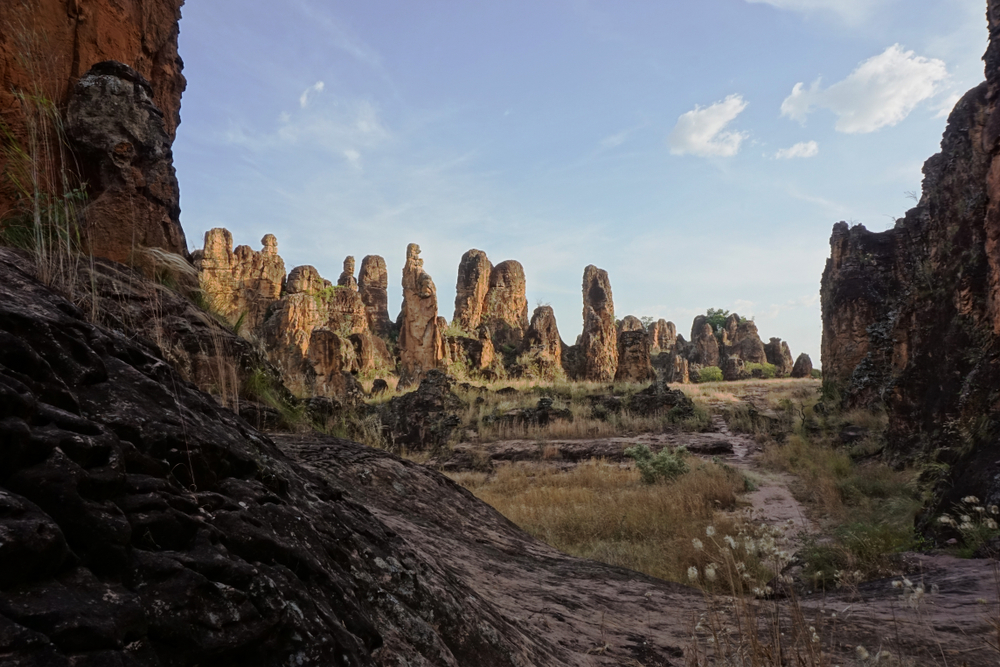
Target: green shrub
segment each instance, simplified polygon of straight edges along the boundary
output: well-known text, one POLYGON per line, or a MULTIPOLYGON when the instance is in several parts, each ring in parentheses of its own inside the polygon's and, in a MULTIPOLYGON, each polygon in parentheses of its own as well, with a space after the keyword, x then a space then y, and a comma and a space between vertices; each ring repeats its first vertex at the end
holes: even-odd
POLYGON ((723 374, 721 369, 717 366, 703 367, 697 371, 698 376, 697 383, 714 382, 718 382, 723 380, 723 374))
POLYGON ((683 446, 671 451, 666 447, 654 456, 648 446, 643 444, 625 449, 624 454, 635 461, 644 483, 651 484, 661 481, 671 481, 689 471, 689 467, 685 460, 688 451, 683 446))
POLYGON ((816 379, 820 379, 823 377, 822 370, 820 369, 813 368, 811 371, 811 378, 816 379))
POLYGON ((763 363, 748 363, 744 365, 744 370, 747 375, 751 377, 760 377, 766 379, 770 379, 776 377, 776 365, 765 362, 763 363), (759 375, 754 375, 755 371, 759 371, 759 375))

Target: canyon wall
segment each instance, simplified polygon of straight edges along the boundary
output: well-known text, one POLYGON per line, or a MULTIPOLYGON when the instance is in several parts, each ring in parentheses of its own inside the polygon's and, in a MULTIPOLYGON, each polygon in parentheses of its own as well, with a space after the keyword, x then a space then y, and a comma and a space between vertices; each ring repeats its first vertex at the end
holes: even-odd
MULTIPOLYGON (((82 241, 96 255, 127 262, 138 246, 157 247, 186 256, 187 250, 179 219, 179 197, 170 148, 178 125, 181 96, 186 84, 177 47, 181 0, 27 0, 0 3, 0 114, 8 135, 2 140, 7 148, 21 149, 39 166, 38 187, 47 194, 63 196, 62 177, 67 174, 72 188, 85 181, 88 206, 81 212, 82 241), (53 108, 63 120, 70 111, 63 136, 53 120, 53 108), (33 130, 51 141, 34 148, 30 139, 33 130)), ((5 149, 0 155, 0 219, 9 225, 32 211, 32 199, 14 185, 11 177, 26 173, 24 161, 5 149)))
POLYGON ((964 495, 975 495, 988 504, 1000 502, 1000 464, 997 453, 1000 419, 1000 135, 1000 113, 996 107, 1000 90, 1000 0, 989 0, 988 15, 991 40, 985 56, 987 81, 968 92, 951 111, 939 152, 924 163, 923 193, 918 203, 888 231, 877 233, 842 223, 835 225, 821 290, 823 323, 822 366, 830 394, 835 390, 845 405, 883 405, 889 413, 888 447, 891 454, 902 459, 918 458, 935 463, 925 475, 926 481, 939 483, 938 501, 946 504, 964 495))

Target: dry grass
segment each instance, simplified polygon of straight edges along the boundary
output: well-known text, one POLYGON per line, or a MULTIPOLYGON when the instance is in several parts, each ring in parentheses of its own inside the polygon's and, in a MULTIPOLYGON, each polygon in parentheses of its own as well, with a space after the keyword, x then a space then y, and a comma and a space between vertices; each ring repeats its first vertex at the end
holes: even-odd
POLYGON ((494 476, 472 471, 450 475, 523 529, 544 542, 570 554, 628 568, 668 580, 686 581, 688 567, 694 565, 704 566, 712 556, 708 550, 695 548, 694 538, 706 540, 706 526, 713 525, 719 535, 737 535, 741 529, 739 519, 722 517, 719 511, 733 509, 744 486, 743 476, 730 468, 712 463, 699 464, 673 482, 662 484, 642 484, 638 470, 631 466, 590 460, 565 473, 528 464, 514 464, 500 468, 494 476))

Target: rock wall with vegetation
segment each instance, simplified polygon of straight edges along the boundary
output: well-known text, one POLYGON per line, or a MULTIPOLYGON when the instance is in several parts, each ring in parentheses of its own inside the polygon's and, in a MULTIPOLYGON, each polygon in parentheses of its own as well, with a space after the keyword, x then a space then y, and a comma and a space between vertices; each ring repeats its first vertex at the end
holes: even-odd
POLYGON ((991 40, 985 56, 986 82, 969 91, 954 107, 941 142, 941 152, 925 162, 923 192, 917 204, 888 231, 877 233, 838 222, 831 238, 831 252, 822 281, 823 347, 822 364, 829 394, 836 394, 845 405, 883 406, 889 413, 888 448, 898 458, 919 458, 927 462, 927 481, 940 483, 938 499, 945 504, 970 494, 990 503, 1000 502, 1000 473, 996 445, 1000 432, 1000 209, 1000 113, 996 107, 1000 90, 1000 0, 989 0, 988 17, 991 40))

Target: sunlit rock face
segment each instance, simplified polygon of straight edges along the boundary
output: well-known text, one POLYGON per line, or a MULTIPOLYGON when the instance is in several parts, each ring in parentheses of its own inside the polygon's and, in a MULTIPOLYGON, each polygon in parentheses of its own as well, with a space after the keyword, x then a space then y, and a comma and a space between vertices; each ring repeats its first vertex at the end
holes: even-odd
POLYGON ((445 351, 442 333, 438 325, 438 309, 436 288, 430 275, 424 272, 419 245, 410 243, 407 248, 407 257, 402 279, 403 297, 400 332, 398 342, 400 358, 400 385, 407 386, 418 383, 427 371, 437 368, 445 357, 445 351))
POLYGON ((618 364, 618 350, 613 298, 608 272, 593 265, 588 265, 584 272, 582 289, 583 295, 583 329, 579 342, 579 353, 580 357, 579 370, 580 379, 589 381, 608 382, 614 379, 618 364))

